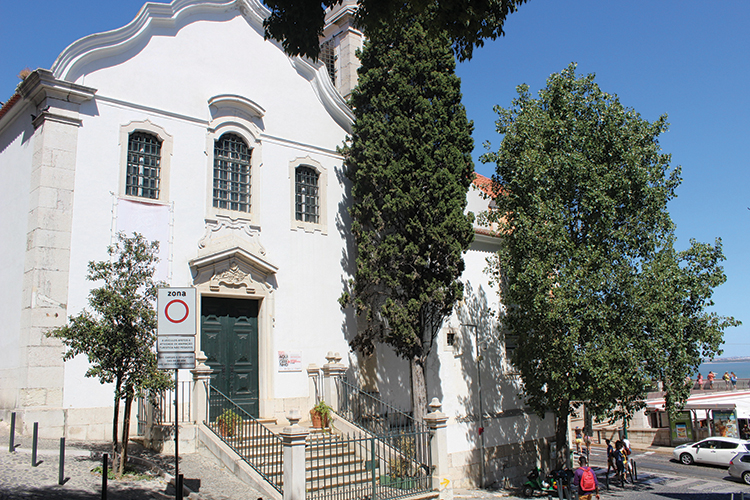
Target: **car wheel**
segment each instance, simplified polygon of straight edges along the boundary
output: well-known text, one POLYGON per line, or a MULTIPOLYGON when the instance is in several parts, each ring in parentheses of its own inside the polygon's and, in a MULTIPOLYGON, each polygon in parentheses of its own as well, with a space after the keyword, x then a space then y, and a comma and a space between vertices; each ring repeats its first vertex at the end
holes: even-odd
POLYGON ((686 465, 690 465, 694 463, 694 460, 692 456, 688 453, 682 453, 680 456, 680 462, 686 465))
POLYGON ((750 485, 750 471, 747 471, 742 474, 742 478, 745 483, 750 485))
POLYGON ((533 486, 527 485, 523 487, 523 496, 526 497, 532 497, 534 492, 533 486))

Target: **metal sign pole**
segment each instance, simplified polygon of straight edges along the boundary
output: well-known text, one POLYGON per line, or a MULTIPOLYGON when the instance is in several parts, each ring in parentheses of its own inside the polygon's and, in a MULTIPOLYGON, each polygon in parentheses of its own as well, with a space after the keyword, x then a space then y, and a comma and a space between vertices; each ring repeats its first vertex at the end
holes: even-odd
POLYGON ((176 500, 181 500, 182 497, 181 492, 178 487, 179 469, 179 460, 178 456, 179 438, 178 411, 178 387, 179 389, 178 374, 179 370, 175 368, 175 392, 174 390, 175 399, 174 404, 175 408, 174 419, 175 433, 174 431, 175 439, 175 473, 174 477, 176 494, 176 500))
POLYGON ((197 331, 196 321, 197 293, 196 289, 191 287, 171 287, 167 288, 159 288, 157 294, 157 344, 158 368, 166 370, 175 369, 174 406, 175 470, 174 474, 175 496, 176 500, 182 500, 183 496, 181 476, 179 472, 179 417, 180 411, 179 388, 179 369, 195 369, 195 339, 197 331))

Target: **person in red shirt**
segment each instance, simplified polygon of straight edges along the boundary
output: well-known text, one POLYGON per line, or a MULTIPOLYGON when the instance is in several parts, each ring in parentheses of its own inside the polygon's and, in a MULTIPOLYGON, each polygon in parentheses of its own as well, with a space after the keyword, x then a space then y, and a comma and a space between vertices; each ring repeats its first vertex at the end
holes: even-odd
POLYGON ((576 469, 573 479, 573 486, 577 488, 579 495, 579 500, 591 500, 594 494, 598 500, 600 497, 597 476, 587 464, 587 460, 585 456, 581 456, 579 459, 579 468, 576 469))

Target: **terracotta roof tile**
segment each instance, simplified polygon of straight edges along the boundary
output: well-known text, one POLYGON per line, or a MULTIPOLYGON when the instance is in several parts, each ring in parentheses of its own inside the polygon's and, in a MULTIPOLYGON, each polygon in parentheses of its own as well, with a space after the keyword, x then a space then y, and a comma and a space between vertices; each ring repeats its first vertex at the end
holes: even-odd
POLYGON ((21 95, 17 93, 13 93, 15 94, 7 101, 3 105, 0 109, 0 119, 13 107, 13 105, 21 99, 21 95))
MULTIPOLYGON (((485 194, 489 196, 494 198, 496 195, 495 186, 493 180, 490 178, 475 172, 475 178, 472 183, 485 194)), ((502 190, 499 191, 502 192, 502 190)))

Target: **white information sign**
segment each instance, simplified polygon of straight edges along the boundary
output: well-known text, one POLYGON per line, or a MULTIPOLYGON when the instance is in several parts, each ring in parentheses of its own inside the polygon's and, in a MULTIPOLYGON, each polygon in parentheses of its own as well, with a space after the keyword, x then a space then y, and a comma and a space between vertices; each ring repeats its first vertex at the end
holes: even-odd
POLYGON ((195 356, 195 352, 160 352, 157 354, 158 358, 158 369, 194 369, 196 364, 195 356))
POLYGON ((158 352, 195 352, 195 336, 175 335, 161 335, 157 337, 157 348, 158 352))
POLYGON ((184 288, 159 288, 157 298, 157 331, 158 335, 196 335, 196 305, 197 301, 196 289, 191 287, 184 288))
POLYGON ((302 355, 301 351, 278 351, 279 372, 295 372, 302 371, 302 355))

